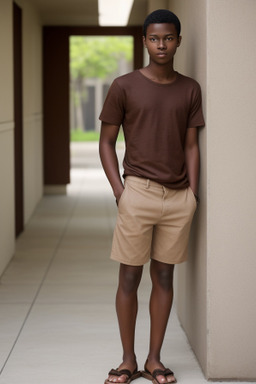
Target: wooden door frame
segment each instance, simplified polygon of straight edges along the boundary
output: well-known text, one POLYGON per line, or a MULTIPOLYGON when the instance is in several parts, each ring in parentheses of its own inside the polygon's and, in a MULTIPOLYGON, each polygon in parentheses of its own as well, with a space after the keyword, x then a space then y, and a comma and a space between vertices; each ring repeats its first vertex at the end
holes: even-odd
POLYGON ((64 186, 70 183, 70 134, 69 87, 70 81, 69 58, 69 36, 122 36, 129 35, 134 37, 134 70, 143 66, 143 55, 142 32, 141 27, 67 27, 45 26, 43 29, 43 92, 44 128, 44 184, 47 186, 64 186))

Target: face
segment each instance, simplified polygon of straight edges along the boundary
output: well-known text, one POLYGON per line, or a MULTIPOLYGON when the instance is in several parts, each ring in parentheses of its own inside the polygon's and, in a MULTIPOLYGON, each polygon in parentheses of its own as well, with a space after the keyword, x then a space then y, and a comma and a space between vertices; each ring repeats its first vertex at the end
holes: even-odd
POLYGON ((177 36, 177 32, 174 24, 164 23, 158 23, 156 24, 150 24, 147 29, 146 37, 143 37, 144 46, 147 48, 151 60, 159 64, 165 64, 172 61, 177 49, 181 42, 181 36, 179 37, 177 36))

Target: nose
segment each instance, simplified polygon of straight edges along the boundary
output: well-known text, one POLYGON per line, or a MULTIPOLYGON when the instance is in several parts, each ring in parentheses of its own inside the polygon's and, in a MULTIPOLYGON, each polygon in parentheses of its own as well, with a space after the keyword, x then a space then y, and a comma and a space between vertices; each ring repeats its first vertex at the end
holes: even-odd
POLYGON ((166 49, 166 45, 164 39, 160 39, 159 41, 158 48, 162 50, 165 49, 166 49))

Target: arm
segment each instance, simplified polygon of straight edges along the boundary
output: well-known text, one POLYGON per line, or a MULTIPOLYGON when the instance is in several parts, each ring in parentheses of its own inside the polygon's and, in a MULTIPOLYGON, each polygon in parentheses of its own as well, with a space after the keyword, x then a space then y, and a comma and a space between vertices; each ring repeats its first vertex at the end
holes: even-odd
POLYGON ((119 129, 120 127, 115 125, 109 124, 102 122, 100 138, 99 147, 101 161, 106 175, 109 181, 113 191, 115 197, 116 197, 117 204, 124 189, 119 170, 119 166, 116 151, 116 142, 118 135, 119 129))
POLYGON ((200 165, 200 156, 198 140, 198 129, 196 128, 188 128, 187 131, 184 150, 185 154, 185 160, 188 177, 191 189, 196 196, 198 192, 199 171, 200 165))

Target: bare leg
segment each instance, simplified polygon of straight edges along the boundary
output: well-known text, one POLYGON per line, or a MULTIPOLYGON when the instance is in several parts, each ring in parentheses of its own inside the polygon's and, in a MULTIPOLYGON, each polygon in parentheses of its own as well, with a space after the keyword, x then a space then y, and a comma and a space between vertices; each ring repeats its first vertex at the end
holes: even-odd
MULTIPOLYGON (((134 348, 135 330, 137 313, 138 307, 137 292, 141 279, 143 268, 143 266, 130 266, 122 264, 120 265, 119 280, 119 284, 116 297, 116 309, 118 318, 121 340, 123 348, 123 361, 118 370, 124 369, 128 369, 132 372, 135 370, 137 365, 135 352, 134 348)), ((127 376, 123 375, 118 378, 115 376, 109 376, 109 381, 119 383, 126 382, 127 376)))
MULTIPOLYGON (((150 345, 148 358, 146 364, 147 369, 152 373, 156 369, 164 369, 164 367, 160 360, 160 354, 171 309, 173 300, 173 279, 174 265, 170 265, 153 260, 152 259, 150 269, 152 284, 152 290, 150 302, 151 329, 150 338, 150 345)), ((166 378, 163 376, 157 376, 158 381, 161 383, 166 383, 166 378)), ((174 376, 167 376, 167 382, 174 382, 175 380, 174 376)))

